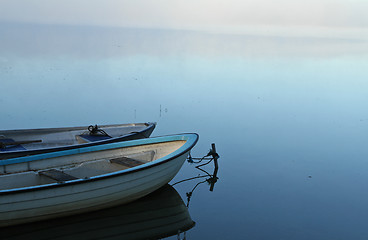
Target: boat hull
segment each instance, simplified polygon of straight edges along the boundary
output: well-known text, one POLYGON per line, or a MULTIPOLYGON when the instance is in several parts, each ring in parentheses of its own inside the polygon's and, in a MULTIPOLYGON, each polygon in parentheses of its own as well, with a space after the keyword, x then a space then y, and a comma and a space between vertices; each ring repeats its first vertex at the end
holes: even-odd
POLYGON ((37 139, 43 139, 46 144, 42 143, 30 143, 29 146, 36 145, 30 149, 24 149, 8 150, 0 149, 0 160, 24 156, 67 150, 93 146, 103 144, 147 138, 151 135, 157 123, 140 123, 138 124, 130 124, 108 125, 99 126, 100 129, 113 128, 121 128, 122 132, 116 136, 106 139, 80 143, 72 142, 77 134, 73 134, 73 132, 79 132, 87 130, 88 127, 59 128, 41 129, 15 130, 10 130, 0 131, 0 136, 8 137, 9 136, 14 137, 15 141, 21 140, 30 141, 37 139), (57 142, 70 142, 61 145, 57 142), (48 145, 47 142, 51 142, 48 145))
MULTIPOLYGON (((196 144, 197 138, 185 144, 182 149, 177 150, 166 158, 159 159, 149 164, 110 174, 95 177, 88 179, 79 179, 60 183, 16 189, 12 189, 0 191, 0 226, 7 226, 59 217, 93 211, 133 201, 146 195, 158 189, 169 182, 178 172, 185 161, 191 148, 196 144)), ((119 144, 127 144, 134 145, 134 142, 145 142, 142 140, 137 140, 119 144)), ((83 149, 89 154, 90 149, 83 149)), ((153 139, 147 139, 147 141, 156 141, 153 139)), ((69 157, 79 157, 74 154, 69 157)), ((76 151, 70 150, 65 154, 76 151)), ((19 159, 27 160, 27 157, 19 159)), ((40 160, 44 162, 48 158, 40 160)), ((51 154, 44 154, 47 156, 51 154)))
POLYGON ((117 204, 122 204, 130 202, 142 197, 158 189, 169 182, 177 173, 186 159, 187 153, 177 158, 154 168, 150 168, 140 171, 118 176, 108 178, 97 181, 84 182, 79 184, 71 185, 65 185, 58 188, 29 191, 12 195, 4 196, 0 197, 0 226, 4 226, 59 217, 91 211, 113 206, 117 204))

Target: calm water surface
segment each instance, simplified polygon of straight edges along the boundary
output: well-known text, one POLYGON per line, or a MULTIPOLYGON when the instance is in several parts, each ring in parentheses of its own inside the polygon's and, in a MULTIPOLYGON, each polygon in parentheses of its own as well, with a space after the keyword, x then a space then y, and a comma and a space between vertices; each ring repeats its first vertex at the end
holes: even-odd
MULTIPOLYGON (((185 233, 188 239, 368 239, 368 195, 368 144, 367 77, 368 45, 366 41, 354 39, 292 38, 231 35, 175 31, 26 25, 2 23, 0 28, 3 33, 0 40, 0 85, 1 129, 8 129, 154 121, 158 124, 153 136, 186 132, 198 132, 201 138, 191 155, 198 157, 205 155, 214 141, 220 155, 218 180, 212 193, 206 183, 198 185, 190 199, 189 212, 191 219, 197 224, 185 233)), ((174 188, 186 205, 187 199, 186 193, 191 191, 201 179, 175 184, 174 188)), ((193 164, 186 163, 172 183, 202 174, 193 164)), ((213 172, 213 164, 205 168, 213 172)), ((167 239, 178 239, 176 235, 167 239)))

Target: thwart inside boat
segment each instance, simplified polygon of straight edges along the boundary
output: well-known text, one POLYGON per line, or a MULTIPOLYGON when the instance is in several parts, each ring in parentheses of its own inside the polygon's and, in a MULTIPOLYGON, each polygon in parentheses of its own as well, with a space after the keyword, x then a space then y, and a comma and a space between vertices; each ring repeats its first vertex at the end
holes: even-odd
POLYGON ((0 166, 0 191, 2 190, 26 187, 77 180, 88 180, 89 178, 126 170, 146 163, 155 161, 169 154, 183 146, 186 141, 181 140, 179 141, 174 141, 137 146, 112 149, 100 151, 83 153, 57 157, 40 159, 35 161, 18 163, 9 165, 0 166))

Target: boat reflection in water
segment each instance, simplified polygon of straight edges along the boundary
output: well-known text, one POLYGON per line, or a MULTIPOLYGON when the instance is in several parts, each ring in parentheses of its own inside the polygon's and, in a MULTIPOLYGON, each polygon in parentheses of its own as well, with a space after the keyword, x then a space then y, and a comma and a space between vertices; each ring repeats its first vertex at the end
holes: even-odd
POLYGON ((155 239, 167 237, 181 233, 190 229, 195 225, 189 214, 188 209, 180 196, 174 188, 169 185, 165 185, 164 187, 145 197, 131 203, 103 210, 74 216, 27 224, 19 225, 11 227, 1 228, 1 239, 36 239, 40 240, 45 239, 76 239, 80 240, 95 239, 155 239))

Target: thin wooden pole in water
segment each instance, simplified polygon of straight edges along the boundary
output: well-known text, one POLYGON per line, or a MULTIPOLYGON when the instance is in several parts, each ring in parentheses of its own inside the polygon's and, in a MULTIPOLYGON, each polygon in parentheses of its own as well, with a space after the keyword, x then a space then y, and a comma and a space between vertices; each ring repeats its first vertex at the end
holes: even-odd
POLYGON ((213 191, 214 187, 214 183, 215 184, 217 180, 218 166, 218 160, 219 156, 216 151, 216 148, 215 143, 212 143, 212 154, 214 161, 215 168, 214 171, 210 188, 210 191, 213 191))

